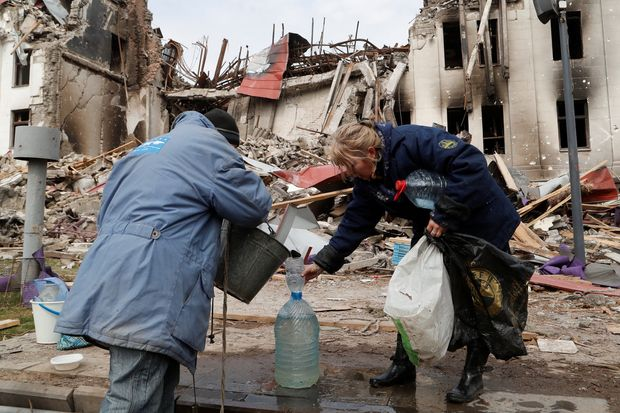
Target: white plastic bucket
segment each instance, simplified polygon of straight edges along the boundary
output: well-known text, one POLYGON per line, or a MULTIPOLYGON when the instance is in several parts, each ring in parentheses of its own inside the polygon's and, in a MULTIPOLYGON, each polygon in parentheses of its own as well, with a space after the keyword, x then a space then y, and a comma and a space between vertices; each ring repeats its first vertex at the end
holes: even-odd
POLYGON ((64 305, 64 301, 36 302, 31 300, 36 336, 36 342, 40 344, 56 344, 60 338, 60 334, 54 332, 56 321, 64 305))

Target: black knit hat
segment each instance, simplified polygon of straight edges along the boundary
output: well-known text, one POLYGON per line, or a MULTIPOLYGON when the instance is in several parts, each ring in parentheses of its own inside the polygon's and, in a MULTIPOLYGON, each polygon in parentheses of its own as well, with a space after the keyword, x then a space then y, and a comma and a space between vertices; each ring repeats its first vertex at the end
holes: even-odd
POLYGON ((220 133, 227 139, 229 143, 236 147, 240 144, 239 130, 235 120, 228 112, 218 108, 214 108, 206 113, 205 115, 213 124, 220 133))

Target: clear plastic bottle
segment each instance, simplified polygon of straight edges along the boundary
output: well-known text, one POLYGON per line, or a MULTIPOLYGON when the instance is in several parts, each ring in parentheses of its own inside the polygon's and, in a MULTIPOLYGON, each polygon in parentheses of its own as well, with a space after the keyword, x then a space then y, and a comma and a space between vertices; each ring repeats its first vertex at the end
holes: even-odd
POLYGON ((395 188, 397 192, 394 198, 395 201, 399 199, 403 192, 414 205, 420 208, 432 210, 435 208, 435 204, 442 194, 446 186, 446 181, 444 177, 437 173, 419 169, 409 174, 405 180, 397 180, 395 184, 395 188))
POLYGON ((318 320, 312 308, 302 297, 303 279, 301 275, 304 267, 302 257, 288 258, 285 264, 287 272, 286 279, 291 292, 291 299, 280 309, 275 322, 275 378, 278 385, 288 388, 308 388, 316 383, 320 375, 319 362, 319 325, 318 320))

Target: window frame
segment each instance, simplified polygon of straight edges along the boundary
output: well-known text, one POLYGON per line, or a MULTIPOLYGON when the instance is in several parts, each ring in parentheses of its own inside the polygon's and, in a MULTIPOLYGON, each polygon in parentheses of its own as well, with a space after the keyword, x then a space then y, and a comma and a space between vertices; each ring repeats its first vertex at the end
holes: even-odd
MULTIPOLYGON (((589 127, 589 111, 587 99, 574 99, 574 105, 577 140, 577 150, 590 150, 589 127), (580 129, 582 132, 582 145, 580 145, 580 129)), ((565 100, 558 100, 556 103, 559 147, 560 151, 568 151, 568 137, 566 121, 565 104, 565 100)))
POLYGON ((26 109, 19 109, 11 110, 11 133, 9 143, 9 147, 12 148, 14 147, 15 139, 15 132, 17 126, 27 126, 31 125, 31 112, 30 107, 26 109), (27 120, 17 120, 18 115, 23 113, 27 113, 27 120))
POLYGON ((495 105, 482 105, 481 108, 482 132, 483 145, 482 152, 486 155, 492 155, 493 153, 504 154, 506 153, 506 144, 504 110, 504 106, 500 103, 495 105), (497 127, 494 115, 491 119, 489 119, 488 115, 485 115, 485 110, 492 110, 489 108, 494 108, 493 110, 495 115, 497 114, 501 115, 501 135, 487 136, 486 134, 489 128, 493 129, 497 127), (501 142, 501 151, 497 151, 489 152, 487 149, 487 143, 494 141, 501 142), (489 122, 492 121, 495 125, 490 127, 489 122))
MULTIPOLYGON (((576 60, 584 58, 584 54, 582 14, 580 10, 566 11, 567 21, 567 25, 569 37, 569 52, 570 60, 576 60), (578 29, 578 37, 571 36, 571 33, 575 33, 578 29)), ((551 23, 550 27, 552 40, 552 55, 554 61, 561 61, 561 51, 559 27, 558 19, 551 19, 551 23)))
POLYGON ((30 79, 32 64, 32 50, 26 50, 28 65, 22 65, 17 55, 17 53, 13 53, 14 57, 13 68, 13 81, 12 88, 26 87, 30 85, 30 79), (24 75, 24 71, 28 71, 25 77, 24 75), (24 81, 23 79, 24 77, 28 78, 24 81))
POLYGON ((444 70, 454 70, 463 69, 463 62, 460 35, 460 22, 458 21, 446 21, 442 22, 443 47, 444 63, 444 70), (450 37, 456 36, 451 41, 455 43, 450 49, 454 49, 456 57, 449 57, 447 53, 449 49, 446 46, 448 37, 446 35, 446 26, 448 26, 450 37), (457 65, 448 66, 448 59, 452 63, 459 61, 457 65))

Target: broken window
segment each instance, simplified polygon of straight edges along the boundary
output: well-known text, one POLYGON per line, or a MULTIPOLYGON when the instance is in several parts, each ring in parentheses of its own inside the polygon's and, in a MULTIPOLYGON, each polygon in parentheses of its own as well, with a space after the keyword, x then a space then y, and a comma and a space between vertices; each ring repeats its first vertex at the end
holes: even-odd
MULTIPOLYGON (((588 115, 587 100, 574 100, 574 104, 577 144, 578 148, 589 148, 588 140, 588 115)), ((565 101, 557 101, 557 114, 560 142, 561 149, 568 149, 568 139, 566 122, 565 101)))
POLYGON ((462 68, 462 58, 460 32, 460 26, 458 21, 454 22, 443 22, 444 57, 446 69, 462 68))
POLYGON ((17 126, 28 126, 30 123, 30 109, 23 109, 21 110, 15 110, 11 111, 12 124, 11 131, 10 141, 9 146, 12 147, 14 146, 15 134, 15 130, 17 126))
POLYGON ((464 108, 460 107, 455 107, 451 108, 447 108, 447 114, 448 132, 455 135, 464 130, 469 131, 468 120, 468 116, 467 112, 464 108))
POLYGON ((395 113, 395 117, 397 122, 397 125, 407 125, 411 124, 411 112, 409 111, 400 111, 395 113))
POLYGON ((111 45, 110 66, 110 70, 116 72, 123 72, 124 53, 126 49, 126 41, 119 37, 114 34, 111 34, 111 45))
MULTIPOLYGON (((489 33, 491 49, 491 56, 492 64, 498 64, 498 54, 497 50, 498 44, 498 37, 497 33, 498 29, 498 23, 497 19, 488 19, 488 25, 487 25, 489 33)), ((485 45, 481 44, 479 48, 479 65, 485 65, 485 60, 484 51, 485 45)), ((479 29, 480 21, 477 21, 477 26, 479 29)))
MULTIPOLYGON (((581 24, 581 11, 568 11, 566 14, 569 42, 569 55, 571 59, 578 59, 583 58, 583 48, 581 24)), ((553 52, 553 60, 556 61, 561 60, 561 51, 558 19, 552 19, 551 22, 552 46, 553 52)))
POLYGON ((483 146, 483 152, 486 154, 494 154, 492 153, 505 154, 504 126, 503 111, 503 105, 487 105, 482 107, 483 146))
POLYGON ((23 86, 29 85, 31 56, 31 51, 26 51, 26 64, 22 64, 17 56, 17 53, 14 53, 14 87, 23 86))

